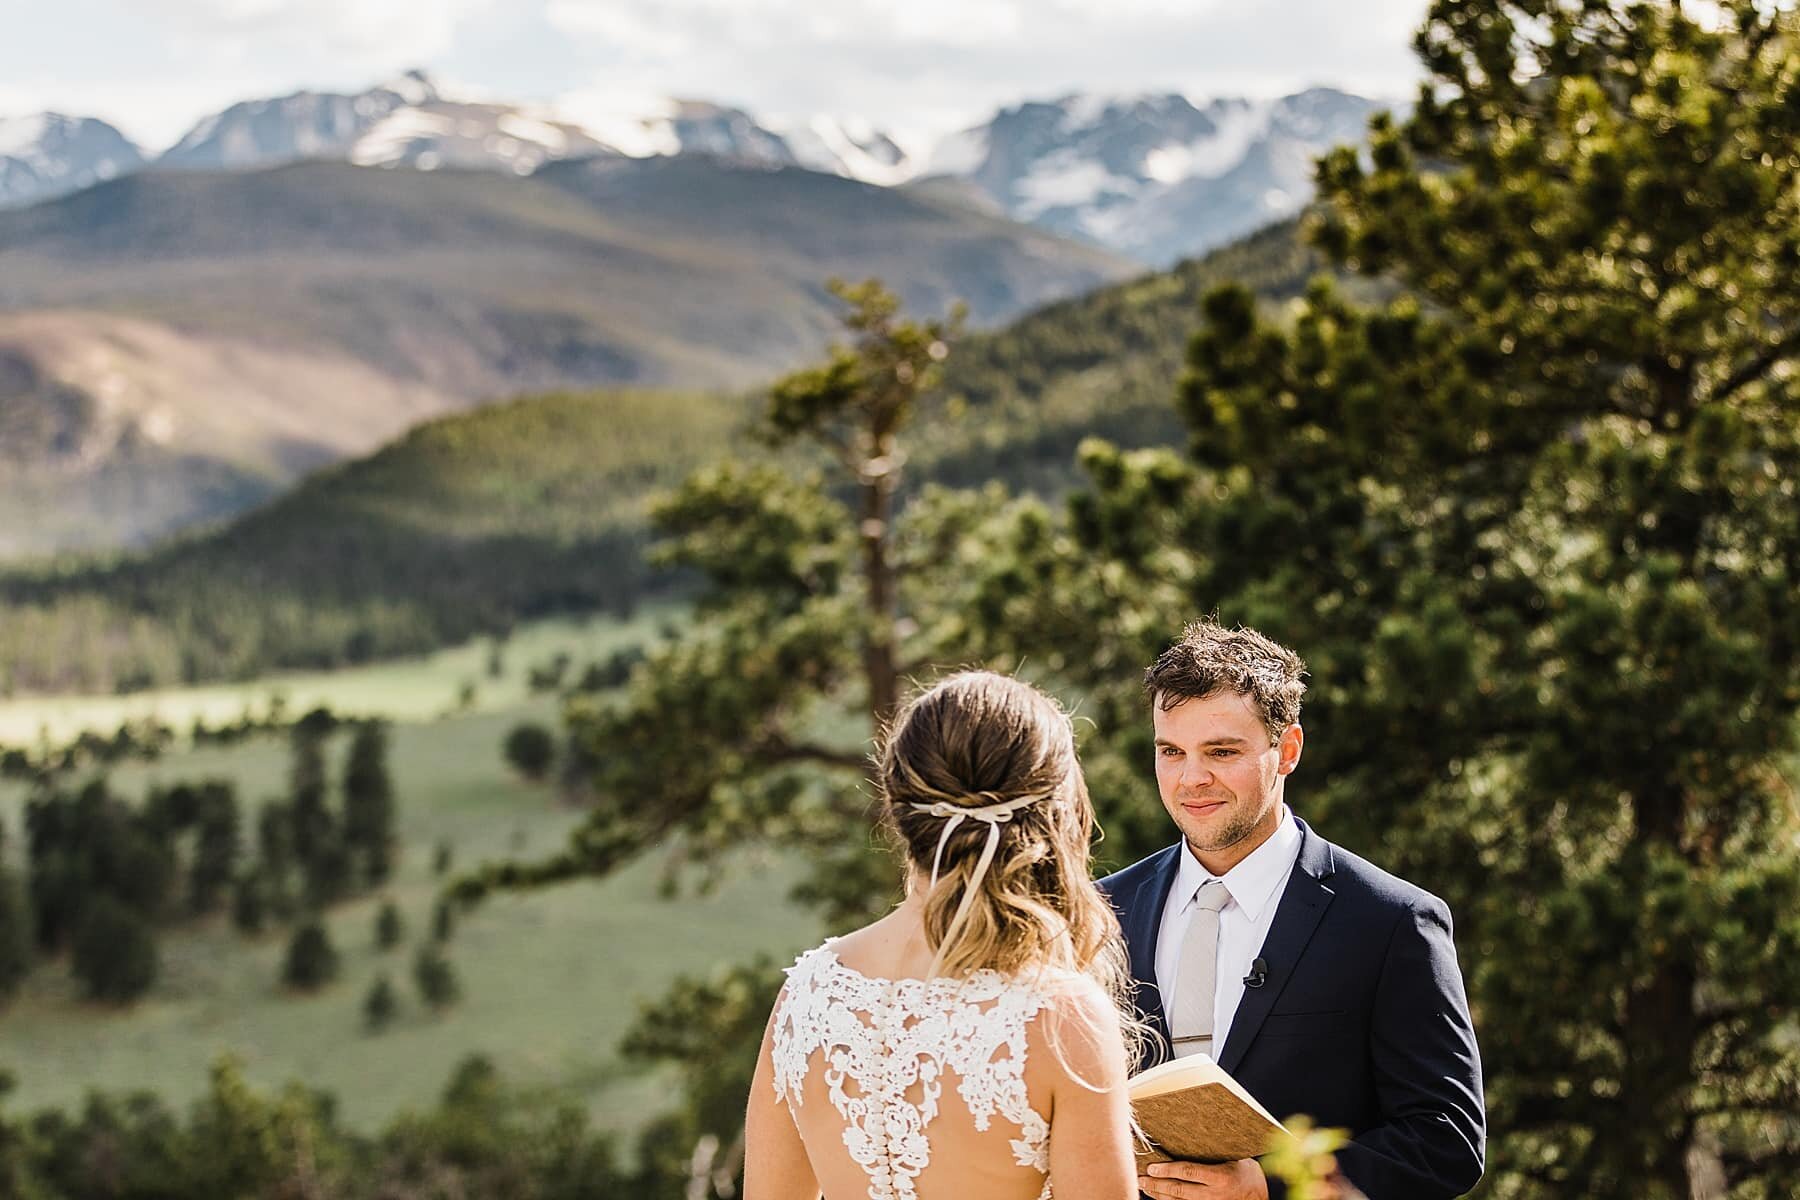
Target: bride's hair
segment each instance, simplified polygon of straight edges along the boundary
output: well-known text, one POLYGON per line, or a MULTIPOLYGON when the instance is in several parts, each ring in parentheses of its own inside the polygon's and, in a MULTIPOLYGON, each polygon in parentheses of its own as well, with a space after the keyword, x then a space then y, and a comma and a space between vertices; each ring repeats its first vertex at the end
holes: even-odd
POLYGON ((930 974, 962 977, 984 967, 1012 976, 1059 970, 1087 976, 1097 982, 1119 1009, 1135 1059, 1145 1028, 1130 1000, 1132 982, 1118 917, 1090 878, 1090 846, 1095 829, 1094 812, 1075 750, 1071 719, 1054 699, 1024 681, 984 670, 952 674, 913 698, 898 712, 878 752, 876 777, 889 821, 918 877, 938 876, 924 898, 924 926, 936 956, 930 974), (1011 809, 997 825, 973 815, 946 832, 958 809, 999 811, 1011 809), (992 828, 999 829, 990 864, 979 871, 992 828), (975 896, 967 897, 969 882, 979 873, 975 896))

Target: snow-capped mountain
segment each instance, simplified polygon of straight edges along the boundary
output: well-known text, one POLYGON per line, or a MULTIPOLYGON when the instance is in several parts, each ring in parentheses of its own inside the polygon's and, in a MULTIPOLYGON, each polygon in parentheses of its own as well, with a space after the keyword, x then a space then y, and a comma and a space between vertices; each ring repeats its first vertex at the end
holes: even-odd
POLYGON ((1361 141, 1378 102, 1322 87, 1272 101, 1220 99, 1199 107, 1179 94, 1128 96, 1075 95, 1006 108, 987 123, 946 139, 932 154, 926 172, 971 181, 1015 218, 1093 240, 1151 263, 1164 264, 1226 242, 1261 225, 1298 211, 1312 195, 1311 161, 1331 145, 1361 141))
POLYGON ((242 101, 203 119, 157 159, 157 166, 190 169, 248 169, 307 159, 347 159, 358 140, 398 110, 435 99, 437 90, 420 72, 410 72, 395 81, 355 95, 303 91, 285 97, 242 101))
POLYGON ((428 170, 443 166, 495 169, 526 175, 552 159, 607 153, 609 149, 577 126, 520 106, 446 97, 427 75, 416 70, 357 95, 305 92, 279 98, 241 102, 200 122, 158 160, 156 165, 190 169, 248 169, 307 159, 345 160, 362 165, 405 166, 428 170))
POLYGON ((883 185, 902 183, 916 173, 916 165, 890 136, 862 121, 820 117, 791 124, 766 123, 744 110, 699 100, 660 99, 629 106, 577 103, 573 118, 597 138, 622 154, 638 157, 702 154, 741 164, 772 167, 794 166, 883 185))
POLYGON ((241 102, 203 120, 156 161, 158 166, 191 169, 249 169, 308 159, 344 160, 366 165, 407 166, 423 169, 452 166, 499 169, 525 175, 551 159, 605 153, 609 149, 575 125, 518 106, 447 97, 425 73, 415 70, 359 94, 303 92, 283 97, 241 102))
POLYGON ((885 186, 906 182, 918 174, 921 164, 912 158, 886 133, 861 120, 848 120, 819 116, 807 122, 782 128, 780 132, 798 164, 812 170, 839 175, 885 186))
MULTIPOLYGON (((624 102, 598 94, 570 96, 554 110, 449 94, 416 69, 359 94, 308 92, 238 103, 203 120, 154 162, 157 167, 209 170, 251 169, 312 158, 391 167, 489 169, 524 175, 560 159, 703 155, 739 165, 803 168, 890 187, 929 177, 939 193, 951 187, 1014 218, 1082 238, 1158 266, 1205 251, 1300 209, 1312 195, 1312 160, 1331 145, 1362 140, 1376 101, 1321 87, 1274 100, 1217 99, 1199 106, 1180 94, 1080 95, 1017 104, 915 156, 867 121, 824 117, 792 122, 767 122, 740 108, 690 98, 624 102)), ((71 191, 142 165, 143 155, 108 124, 47 115, 0 122, 0 209, 71 191)))
POLYGON ((799 166, 884 184, 898 183, 911 175, 905 154, 888 136, 863 124, 820 119, 779 132, 740 109, 700 100, 662 99, 628 108, 587 106, 570 113, 447 95, 427 74, 416 70, 357 95, 312 92, 239 103, 200 122, 157 161, 159 166, 201 169, 245 169, 304 159, 337 159, 364 165, 487 168, 527 175, 549 160, 614 154, 639 157, 699 154, 755 166, 799 166))
POLYGON ((142 151, 113 126, 95 118, 78 118, 47 112, 24 117, 0 118, 0 208, 18 207, 72 192, 134 169, 144 161, 142 151))
POLYGON ((405 166, 428 170, 442 166, 478 169, 504 169, 524 176, 552 160, 609 154, 614 152, 584 129, 548 114, 504 104, 449 100, 441 97, 396 109, 355 141, 346 157, 358 165, 405 166))

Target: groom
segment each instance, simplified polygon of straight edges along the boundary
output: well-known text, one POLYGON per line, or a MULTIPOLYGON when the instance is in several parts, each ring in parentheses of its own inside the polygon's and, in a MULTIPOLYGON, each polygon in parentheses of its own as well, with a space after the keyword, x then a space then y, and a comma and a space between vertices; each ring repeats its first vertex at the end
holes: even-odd
MULTIPOLYGON (((1304 666, 1297 655, 1260 634, 1207 621, 1191 624, 1147 671, 1159 792, 1182 841, 1100 881, 1123 924, 1141 1007, 1178 1056, 1207 1052, 1278 1118, 1305 1112, 1319 1125, 1346 1127, 1354 1139, 1336 1154, 1340 1174, 1371 1200, 1448 1200, 1473 1188, 1483 1171, 1485 1119, 1478 1052, 1451 934, 1451 915, 1441 900, 1319 837, 1284 804, 1284 782, 1299 764, 1304 739, 1299 718, 1304 666)), ((1222 1165, 1158 1164, 1138 1183, 1155 1200, 1234 1200, 1283 1195, 1283 1188, 1248 1159, 1222 1165)))

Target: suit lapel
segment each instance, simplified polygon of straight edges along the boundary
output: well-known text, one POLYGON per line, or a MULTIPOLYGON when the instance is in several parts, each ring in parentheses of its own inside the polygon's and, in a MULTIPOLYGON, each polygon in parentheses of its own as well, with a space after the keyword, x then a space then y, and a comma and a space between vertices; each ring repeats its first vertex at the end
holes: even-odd
POLYGON ((1335 871, 1331 847, 1296 816, 1302 839, 1299 855, 1285 887, 1259 956, 1265 960, 1268 981, 1261 988, 1245 988, 1217 1062, 1226 1072, 1235 1072, 1299 961, 1334 894, 1327 881, 1335 871))
MULTIPOLYGON (((1139 888, 1127 912, 1123 927, 1129 955, 1131 972, 1138 985, 1135 1000, 1166 1047, 1169 1035, 1164 1007, 1156 981, 1155 964, 1163 910, 1178 873, 1182 845, 1178 844, 1159 853, 1149 876, 1139 888)), ((1160 1050, 1155 1056, 1159 1062, 1162 1057, 1160 1050)))

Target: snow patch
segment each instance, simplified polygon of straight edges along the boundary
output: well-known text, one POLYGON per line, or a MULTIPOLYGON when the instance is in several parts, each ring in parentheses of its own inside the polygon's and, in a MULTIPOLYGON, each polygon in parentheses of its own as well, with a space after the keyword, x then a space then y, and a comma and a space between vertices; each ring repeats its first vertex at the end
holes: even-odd
MULTIPOLYGON (((376 124, 355 143, 350 152, 350 161, 357 165, 382 165, 402 161, 414 142, 448 136, 455 130, 455 122, 446 117, 432 114, 416 108, 402 108, 376 124)), ((416 165, 421 169, 428 170, 437 165, 436 157, 428 167, 422 154, 416 165)))
POLYGON ((557 119, 575 124, 596 140, 624 155, 640 158, 677 154, 683 149, 673 123, 680 113, 680 106, 671 99, 596 89, 565 94, 553 104, 557 119))
POLYGON ((981 167, 988 157, 990 146, 990 135, 987 127, 978 126, 951 135, 938 144, 928 157, 926 173, 934 175, 944 174, 961 176, 971 174, 981 167))
POLYGON ((882 186, 892 186, 905 182, 917 173, 917 165, 884 134, 865 121, 844 121, 824 116, 816 116, 802 126, 774 129, 801 165, 813 170, 836 174, 882 186))
POLYGON ((440 91, 424 71, 415 69, 407 71, 376 89, 391 92, 400 97, 408 105, 421 105, 440 98, 440 91))
POLYGON ((1061 130, 1065 133, 1079 133, 1093 128, 1115 109, 1128 108, 1144 100, 1143 96, 1124 93, 1089 92, 1067 96, 1056 103, 1063 111, 1061 130))
POLYGON ((1246 105, 1217 105, 1211 114, 1215 125, 1214 133, 1190 143, 1159 147, 1145 156, 1144 171, 1148 177, 1162 184, 1169 184, 1192 178, 1212 179, 1221 176, 1241 163, 1254 144, 1268 134, 1272 109, 1267 103, 1246 105))
POLYGON ((173 412, 167 405, 160 405, 141 415, 138 424, 140 433, 150 442, 160 445, 166 445, 172 442, 177 427, 173 412))
POLYGON ((1015 193, 1019 197, 1014 211, 1020 219, 1031 220, 1054 208, 1077 207, 1093 203, 1105 196, 1130 196, 1143 186, 1136 180, 1112 174, 1102 163, 1084 159, 1073 149, 1063 149, 1043 158, 1016 184, 1015 193))
POLYGON ((37 150, 40 143, 51 126, 54 114, 41 113, 17 118, 0 118, 0 157, 21 157, 37 150))
MULTIPOLYGON (((515 113, 500 115, 496 123, 499 130, 510 137, 542 146, 553 156, 561 156, 567 152, 570 140, 564 130, 551 123, 515 113)), ((509 156, 517 151, 515 147, 504 152, 509 156)))

